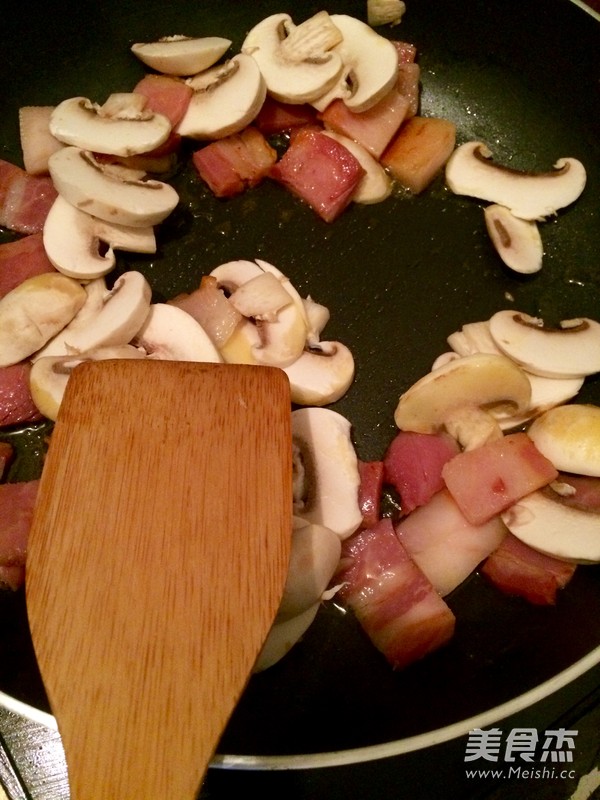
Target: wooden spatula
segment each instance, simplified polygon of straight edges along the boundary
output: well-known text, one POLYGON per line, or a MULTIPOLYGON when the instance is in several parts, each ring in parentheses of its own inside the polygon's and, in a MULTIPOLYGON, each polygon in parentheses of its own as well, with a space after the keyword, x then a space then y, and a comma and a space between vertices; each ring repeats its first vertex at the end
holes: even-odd
POLYGON ((284 373, 276 368, 138 361, 87 362, 73 371, 52 436, 31 531, 27 561, 26 594, 32 636, 41 672, 64 745, 73 800, 192 800, 276 614, 286 577, 291 531, 291 449, 289 384, 284 373))

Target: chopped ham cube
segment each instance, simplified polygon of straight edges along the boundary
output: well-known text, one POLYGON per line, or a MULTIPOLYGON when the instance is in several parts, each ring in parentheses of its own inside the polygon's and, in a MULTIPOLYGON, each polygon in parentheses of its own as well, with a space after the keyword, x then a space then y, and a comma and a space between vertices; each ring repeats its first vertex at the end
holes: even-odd
POLYGON ((501 543, 507 531, 500 517, 496 516, 482 525, 472 525, 465 518, 447 490, 442 490, 433 496, 427 504, 418 508, 396 525, 396 533, 411 557, 424 573, 442 597, 446 596, 463 582, 501 543))
POLYGON ((30 527, 39 484, 38 480, 24 482, 0 484, 0 582, 15 590, 23 583, 27 543, 30 527))
POLYGON ((413 116, 401 127, 399 133, 382 155, 381 163, 388 168, 401 185, 415 194, 422 192, 440 172, 454 149, 456 131, 454 123, 444 119, 413 116))
POLYGON ((412 63, 399 64, 398 73, 398 78, 396 86, 397 91, 409 101, 409 105, 406 115, 406 119, 413 117, 418 113, 420 98, 420 68, 418 64, 412 63))
POLYGON ((415 60, 417 52, 417 48, 414 44, 396 40, 393 43, 398 53, 398 61, 399 65, 413 63, 415 60))
POLYGON ((343 584, 338 594, 353 610, 365 632, 394 668, 402 668, 422 658, 448 642, 454 632, 455 616, 408 554, 395 534, 391 520, 383 519, 373 528, 361 531, 343 542, 340 569, 333 579, 335 584, 343 584))
POLYGON ((434 494, 443 488, 442 467, 452 458, 461 451, 455 439, 446 433, 434 434, 424 434, 408 431, 400 431, 393 439, 384 457, 385 481, 396 489, 401 499, 402 513, 408 514, 418 507, 426 504, 434 494))
POLYGON ((39 421, 43 418, 34 403, 30 393, 29 384, 30 364, 25 362, 0 368, 0 427, 4 427, 29 422, 39 421))
POLYGON ((3 479, 5 475, 7 469, 14 456, 14 450, 11 444, 7 442, 0 441, 0 479, 3 479))
POLYGON ((523 597, 530 602, 537 605, 556 604, 558 590, 564 588, 574 575, 576 565, 538 552, 522 542, 516 537, 509 533, 497 549, 486 561, 481 571, 492 583, 504 593, 523 597))
POLYGON ((359 490, 359 505, 363 518, 362 527, 365 528, 373 527, 379 521, 381 502, 381 497, 384 475, 384 464, 380 461, 374 461, 366 462, 358 460, 358 466, 360 479, 359 490))
POLYGON ((57 196, 57 192, 49 176, 32 176, 17 166, 6 161, 0 160, 0 225, 20 233, 36 233, 41 232, 48 213, 57 196))
POLYGON ((556 482, 557 486, 552 488, 561 489, 560 494, 560 499, 561 503, 586 511, 600 512, 600 478, 596 477, 564 473, 560 472, 556 482))
POLYGON ((545 486, 557 478, 558 473, 550 461, 542 455, 525 432, 507 435, 472 450, 462 452, 443 466, 442 474, 447 487, 466 518, 473 524, 482 524, 515 503, 524 496, 545 486))
POLYGON ((276 160, 276 152, 268 143, 265 138, 256 128, 249 126, 241 132, 211 143, 194 153, 192 159, 199 176, 206 182, 217 197, 230 197, 240 194, 247 188, 257 185, 269 172, 276 160))
POLYGON ((301 126, 315 124, 317 117, 314 108, 307 104, 286 104, 267 96, 267 97, 253 123, 264 136, 268 136, 286 132, 301 126))
POLYGON ((284 185, 309 205, 327 222, 333 222, 349 204, 356 189, 365 172, 359 162, 345 147, 322 132, 313 128, 302 128, 296 132, 286 153, 271 169, 270 176, 284 185))
POLYGON ((182 80, 165 75, 153 74, 147 74, 134 88, 133 92, 147 97, 147 108, 156 113, 160 113, 168 118, 173 128, 175 128, 184 115, 193 94, 193 89, 182 80))
POLYGON ((42 232, 23 237, 12 242, 0 244, 0 299, 15 288, 26 279, 40 274, 56 271, 49 260, 44 249, 42 232))

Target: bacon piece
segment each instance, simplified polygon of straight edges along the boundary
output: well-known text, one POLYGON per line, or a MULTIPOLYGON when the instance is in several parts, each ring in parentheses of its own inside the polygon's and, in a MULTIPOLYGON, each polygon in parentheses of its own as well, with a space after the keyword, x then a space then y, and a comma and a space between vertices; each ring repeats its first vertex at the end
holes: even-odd
POLYGON ((211 143, 194 153, 192 157, 193 163, 201 178, 206 182, 217 197, 231 197, 242 193, 246 188, 255 186, 268 174, 277 157, 276 151, 269 145, 265 138, 256 128, 249 126, 241 132, 211 143))
POLYGON ((320 131, 313 128, 302 128, 296 132, 286 153, 271 169, 270 176, 284 185, 309 205, 327 222, 332 222, 340 215, 350 202, 355 191, 365 172, 356 158, 343 146, 320 131))
POLYGON ((434 434, 424 434, 408 431, 400 431, 393 439, 384 457, 385 482, 393 486, 400 495, 403 513, 408 514, 416 508, 427 503, 433 495, 444 487, 444 481, 442 477, 442 468, 448 461, 459 453, 460 449, 455 439, 446 433, 434 434))
POLYGON ((29 384, 30 365, 26 361, 17 364, 0 368, 0 427, 4 427, 29 422, 39 421, 43 418, 34 403, 30 393, 29 384))
POLYGON ((464 581, 500 544, 507 532, 500 517, 496 516, 482 525, 471 525, 465 518, 447 490, 443 489, 430 499, 427 504, 418 508, 396 525, 396 533, 411 557, 424 573, 442 597, 446 596, 464 581))
POLYGON ((12 460, 14 454, 14 450, 11 444, 7 442, 0 441, 0 479, 3 479, 6 471, 9 465, 12 460))
POLYGON ((405 118, 408 119, 414 116, 418 113, 420 98, 420 68, 418 64, 414 63, 400 63, 398 69, 398 78, 396 86, 396 90, 409 101, 409 104, 405 118))
POLYGON ((471 450, 462 452, 443 466, 442 474, 447 487, 466 518, 473 524, 481 524, 510 506, 526 495, 541 488, 557 478, 558 473, 550 461, 541 454, 526 433, 514 433, 471 450))
POLYGON ((365 632, 394 668, 402 668, 423 657, 445 644, 452 637, 455 626, 455 616, 408 554, 396 536, 391 521, 385 518, 374 527, 359 532, 343 542, 340 567, 333 580, 335 584, 343 584, 338 594, 353 610, 365 632))
POLYGON ((486 561, 481 571, 498 589, 507 594, 520 596, 537 605, 551 605, 556 603, 558 590, 564 588, 571 579, 576 569, 576 565, 538 552, 522 542, 515 536, 509 533, 497 549, 486 561))
POLYGON ((413 116, 403 124, 396 137, 382 155, 381 163, 390 170, 400 184, 415 194, 422 192, 433 180, 442 169, 454 149, 456 133, 455 125, 448 120, 440 118, 413 116))
POLYGON ((360 480, 359 489, 359 505, 363 518, 362 527, 365 528, 373 527, 379 521, 381 502, 381 497, 384 475, 384 465, 382 461, 374 461, 366 462, 358 460, 358 467, 360 480))
POLYGON ((27 542, 39 484, 39 480, 23 482, 0 484, 0 581, 15 591, 23 582, 27 542))
MULTIPOLYGON (((600 478, 596 477, 572 474, 560 472, 558 476, 556 483, 570 487, 574 492, 560 491, 560 502, 566 505, 571 506, 586 511, 600 512, 600 478)), ((553 487, 549 487, 543 491, 552 492, 553 487)), ((553 499, 557 499, 555 493, 553 499)))
POLYGON ((398 61, 399 65, 411 63, 415 61, 417 50, 416 46, 414 44, 402 41, 396 40, 392 42, 396 48, 398 55, 398 61))
POLYGON ((289 131, 294 128, 314 124, 318 118, 313 107, 307 104, 286 104, 267 96, 258 114, 253 123, 264 136, 268 136, 289 131))
POLYGON ((409 112, 410 101, 395 87, 379 101, 376 105, 364 112, 358 113, 350 111, 341 99, 334 100, 319 116, 326 128, 332 131, 346 136, 356 141, 364 147, 378 160, 399 129, 409 112))
POLYGON ((189 294, 183 293, 169 300, 169 304, 177 306, 191 315, 203 328, 217 348, 222 347, 230 337, 241 320, 242 316, 227 299, 225 295, 218 287, 218 280, 213 276, 208 275, 202 277, 200 287, 189 294))
POLYGON ((193 89, 183 81, 177 78, 158 74, 147 74, 134 87, 133 92, 145 96, 147 100, 147 108, 156 113, 162 114, 168 118, 174 129, 185 114, 193 94, 193 89))
POLYGON ((51 179, 46 176, 36 176, 30 175, 22 169, 4 160, 0 160, 0 225, 20 233, 36 233, 41 232, 47 215, 57 195, 51 179))
POLYGON ((2 297, 28 278, 41 274, 55 271, 45 252, 42 233, 35 233, 11 242, 0 244, 0 297, 2 297))

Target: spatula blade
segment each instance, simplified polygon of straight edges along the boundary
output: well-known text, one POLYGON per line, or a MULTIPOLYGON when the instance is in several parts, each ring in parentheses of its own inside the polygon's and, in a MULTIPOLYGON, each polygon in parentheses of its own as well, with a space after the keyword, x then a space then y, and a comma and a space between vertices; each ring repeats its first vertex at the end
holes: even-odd
POLYGON ((223 729, 243 689, 275 615, 286 577, 291 531, 291 449, 289 385, 285 373, 274 368, 134 360, 83 364, 72 373, 49 448, 29 542, 26 588, 29 619, 38 662, 64 744, 73 800, 193 799, 223 729))

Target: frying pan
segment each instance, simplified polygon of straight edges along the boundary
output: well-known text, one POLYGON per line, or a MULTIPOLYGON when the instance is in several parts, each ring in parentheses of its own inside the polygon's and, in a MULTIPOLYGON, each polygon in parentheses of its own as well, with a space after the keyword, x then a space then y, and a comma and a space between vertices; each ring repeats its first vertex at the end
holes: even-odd
MULTIPOLYGON (((440 178, 417 199, 398 193, 381 205, 352 207, 334 224, 325 223, 283 189, 269 181, 238 198, 217 202, 186 167, 174 179, 183 202, 159 230, 156 256, 120 256, 117 272, 138 268, 150 279, 157 302, 197 286, 200 276, 227 260, 263 258, 279 267, 298 288, 332 310, 326 338, 342 340, 353 351, 357 365, 356 383, 334 409, 351 419, 358 456, 365 460, 380 459, 394 434, 393 413, 399 394, 425 373, 446 346, 446 337, 467 322, 485 319, 508 306, 552 321, 584 315, 600 318, 598 193, 600 184, 600 27, 596 18, 568 0, 464 0, 460 5, 430 0, 409 0, 401 25, 381 32, 416 44, 422 72, 422 114, 452 118, 457 127, 459 142, 477 138, 488 142, 496 159, 522 169, 546 169, 562 156, 577 156, 587 167, 588 185, 577 203, 543 225, 544 267, 537 275, 522 278, 504 269, 486 237, 480 203, 450 195, 440 178)), ((402 672, 394 672, 365 639, 356 622, 333 601, 324 604, 304 639, 276 666, 252 679, 219 745, 216 764, 264 769, 350 764, 422 748, 488 725, 536 703, 595 667, 600 661, 600 566, 581 567, 555 607, 538 608, 500 594, 475 573, 448 598, 458 620, 456 635, 448 646, 402 672)), ((240 3, 224 1, 100 0, 92 5, 65 0, 54 6, 39 2, 13 4, 0 29, 3 84, 0 120, 1 157, 19 162, 17 112, 20 105, 50 105, 77 94, 101 101, 112 91, 129 91, 144 72, 129 51, 130 44, 176 33, 227 36, 238 50, 246 30, 268 14, 288 9, 298 23, 322 8, 365 19, 366 1, 332 0, 324 5, 298 0, 289 9, 274 0, 240 3)), ((29 640, 22 593, 0 595, 0 687, 5 705, 52 723, 29 640)), ((19 451, 9 480, 25 480, 39 475, 47 425, 1 432, 19 451)), ((583 402, 600 402, 600 381, 592 377, 579 396, 583 402)))

